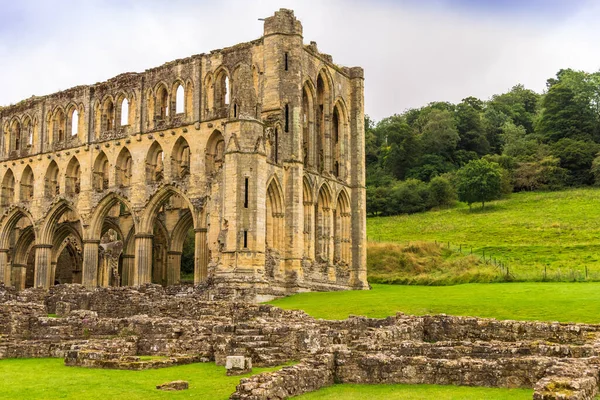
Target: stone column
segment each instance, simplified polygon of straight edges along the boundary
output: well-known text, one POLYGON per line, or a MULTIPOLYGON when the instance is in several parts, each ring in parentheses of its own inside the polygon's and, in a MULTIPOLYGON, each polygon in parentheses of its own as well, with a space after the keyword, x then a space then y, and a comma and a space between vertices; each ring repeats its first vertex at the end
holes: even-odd
POLYGON ((0 282, 3 282, 7 286, 11 286, 11 267, 8 261, 8 249, 0 249, 0 282))
POLYGON ((52 244, 39 244, 35 246, 35 273, 34 288, 42 287, 47 289, 51 286, 52 282, 50 282, 51 276, 51 256, 52 244))
POLYGON ((133 285, 133 274, 135 258, 134 255, 129 255, 127 254, 122 256, 122 286, 129 286, 133 285))
POLYGON ((195 259, 194 280, 194 284, 198 284, 207 280, 208 274, 209 252, 208 248, 207 235, 207 228, 200 228, 195 230, 195 259))
POLYGON ((82 284, 87 288, 93 288, 97 287, 98 269, 98 256, 99 246, 100 240, 88 240, 83 242, 83 253, 82 280, 82 284))
POLYGON ((153 246, 153 234, 135 234, 135 258, 133 278, 133 285, 136 286, 142 285, 151 282, 153 246))
POLYGON ((168 257, 167 262, 167 285, 176 285, 180 284, 181 280, 181 262, 182 252, 176 251, 168 251, 167 256, 168 257))
POLYGON ((26 279, 27 265, 13 265, 12 268, 12 273, 13 281, 14 285, 17 290, 24 290, 26 286, 26 279))
POLYGON ((50 276, 49 280, 51 285, 54 285, 54 283, 56 280, 56 274, 57 262, 52 261, 50 265, 51 265, 50 272, 50 276))

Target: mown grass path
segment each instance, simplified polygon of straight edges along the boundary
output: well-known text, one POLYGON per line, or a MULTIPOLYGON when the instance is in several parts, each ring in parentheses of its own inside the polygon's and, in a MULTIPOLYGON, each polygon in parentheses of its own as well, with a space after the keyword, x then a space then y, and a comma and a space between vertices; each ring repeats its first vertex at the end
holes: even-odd
POLYGON ((471 212, 465 204, 451 209, 402 216, 369 218, 367 222, 369 240, 394 242, 427 241, 450 242, 452 246, 462 245, 465 252, 470 252, 471 247, 479 256, 484 252, 508 263, 510 271, 520 280, 539 280, 543 277, 545 267, 548 279, 577 280, 584 278, 586 265, 588 269, 588 279, 600 280, 600 188, 586 188, 558 192, 538 193, 515 193, 509 199, 492 202, 483 209, 476 205, 471 212))
POLYGON ((271 304, 287 309, 300 309, 317 318, 332 319, 343 319, 351 315, 362 315, 370 317, 381 318, 400 312, 418 315, 443 313, 454 315, 486 317, 504 319, 596 323, 600 323, 600 283, 595 282, 579 283, 546 283, 527 282, 523 283, 471 284, 449 286, 414 286, 392 285, 373 285, 373 290, 317 293, 304 293, 272 301, 271 304))

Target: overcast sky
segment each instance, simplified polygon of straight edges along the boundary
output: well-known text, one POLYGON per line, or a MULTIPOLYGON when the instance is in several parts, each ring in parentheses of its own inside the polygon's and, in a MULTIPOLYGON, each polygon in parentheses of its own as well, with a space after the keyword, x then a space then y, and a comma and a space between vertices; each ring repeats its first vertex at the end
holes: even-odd
POLYGON ((470 95, 485 99, 496 93, 505 92, 518 82, 541 93, 547 80, 563 67, 593 71, 600 69, 600 2, 592 0, 313 0, 292 1, 258 0, 207 1, 193 0, 0 0, 0 104, 7 105, 31 96, 47 94, 81 84, 91 84, 127 72, 139 72, 171 60, 256 39, 262 35, 262 23, 256 19, 268 16, 281 7, 293 9, 304 25, 304 42, 316 41, 320 50, 332 55, 336 63, 348 66, 361 66, 365 69, 366 113, 376 120, 433 101, 457 102, 470 95))

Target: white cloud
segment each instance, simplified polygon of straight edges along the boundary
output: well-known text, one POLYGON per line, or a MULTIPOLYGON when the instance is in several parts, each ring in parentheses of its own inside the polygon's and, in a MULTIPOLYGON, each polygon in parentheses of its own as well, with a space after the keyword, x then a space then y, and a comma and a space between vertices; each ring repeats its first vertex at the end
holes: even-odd
POLYGON ((94 1, 65 2, 60 7, 41 1, 28 1, 13 23, 5 23, 0 33, 0 104, 14 103, 33 94, 41 95, 81 84, 91 84, 125 72, 145 70, 171 60, 259 38, 262 33, 262 23, 256 18, 268 16, 281 7, 292 8, 303 24, 305 42, 316 40, 321 51, 332 54, 337 63, 349 66, 361 65, 366 70, 366 112, 377 119, 437 100, 457 102, 470 95, 485 99, 507 90, 517 82, 542 92, 546 80, 562 68, 597 70, 600 66, 600 52, 595 51, 600 38, 597 20, 600 15, 600 6, 592 2, 585 3, 579 12, 562 19, 536 18, 520 16, 467 13, 452 9, 440 2, 427 7, 409 3, 328 0, 288 1, 262 0, 252 2, 236 0, 216 4, 186 0, 134 2, 94 1))

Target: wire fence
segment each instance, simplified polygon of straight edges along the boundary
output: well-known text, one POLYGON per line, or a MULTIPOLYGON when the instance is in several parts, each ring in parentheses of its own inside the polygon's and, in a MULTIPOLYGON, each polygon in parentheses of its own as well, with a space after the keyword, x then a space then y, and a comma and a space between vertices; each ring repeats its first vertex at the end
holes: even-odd
MULTIPOLYGON (((551 282, 573 282, 600 281, 600 265, 591 267, 584 265, 578 267, 566 266, 562 265, 558 266, 548 264, 546 265, 521 265, 518 260, 510 259, 493 252, 489 249, 481 248, 475 248, 468 244, 458 244, 447 241, 442 241, 434 240, 433 242, 442 249, 447 249, 457 254, 477 257, 482 264, 493 267, 497 272, 499 281, 509 282, 514 281, 551 282)), ((416 241, 395 241, 381 240, 378 236, 368 238, 368 242, 379 243, 390 243, 408 246, 412 243, 421 242, 429 242, 424 240, 416 241)))

